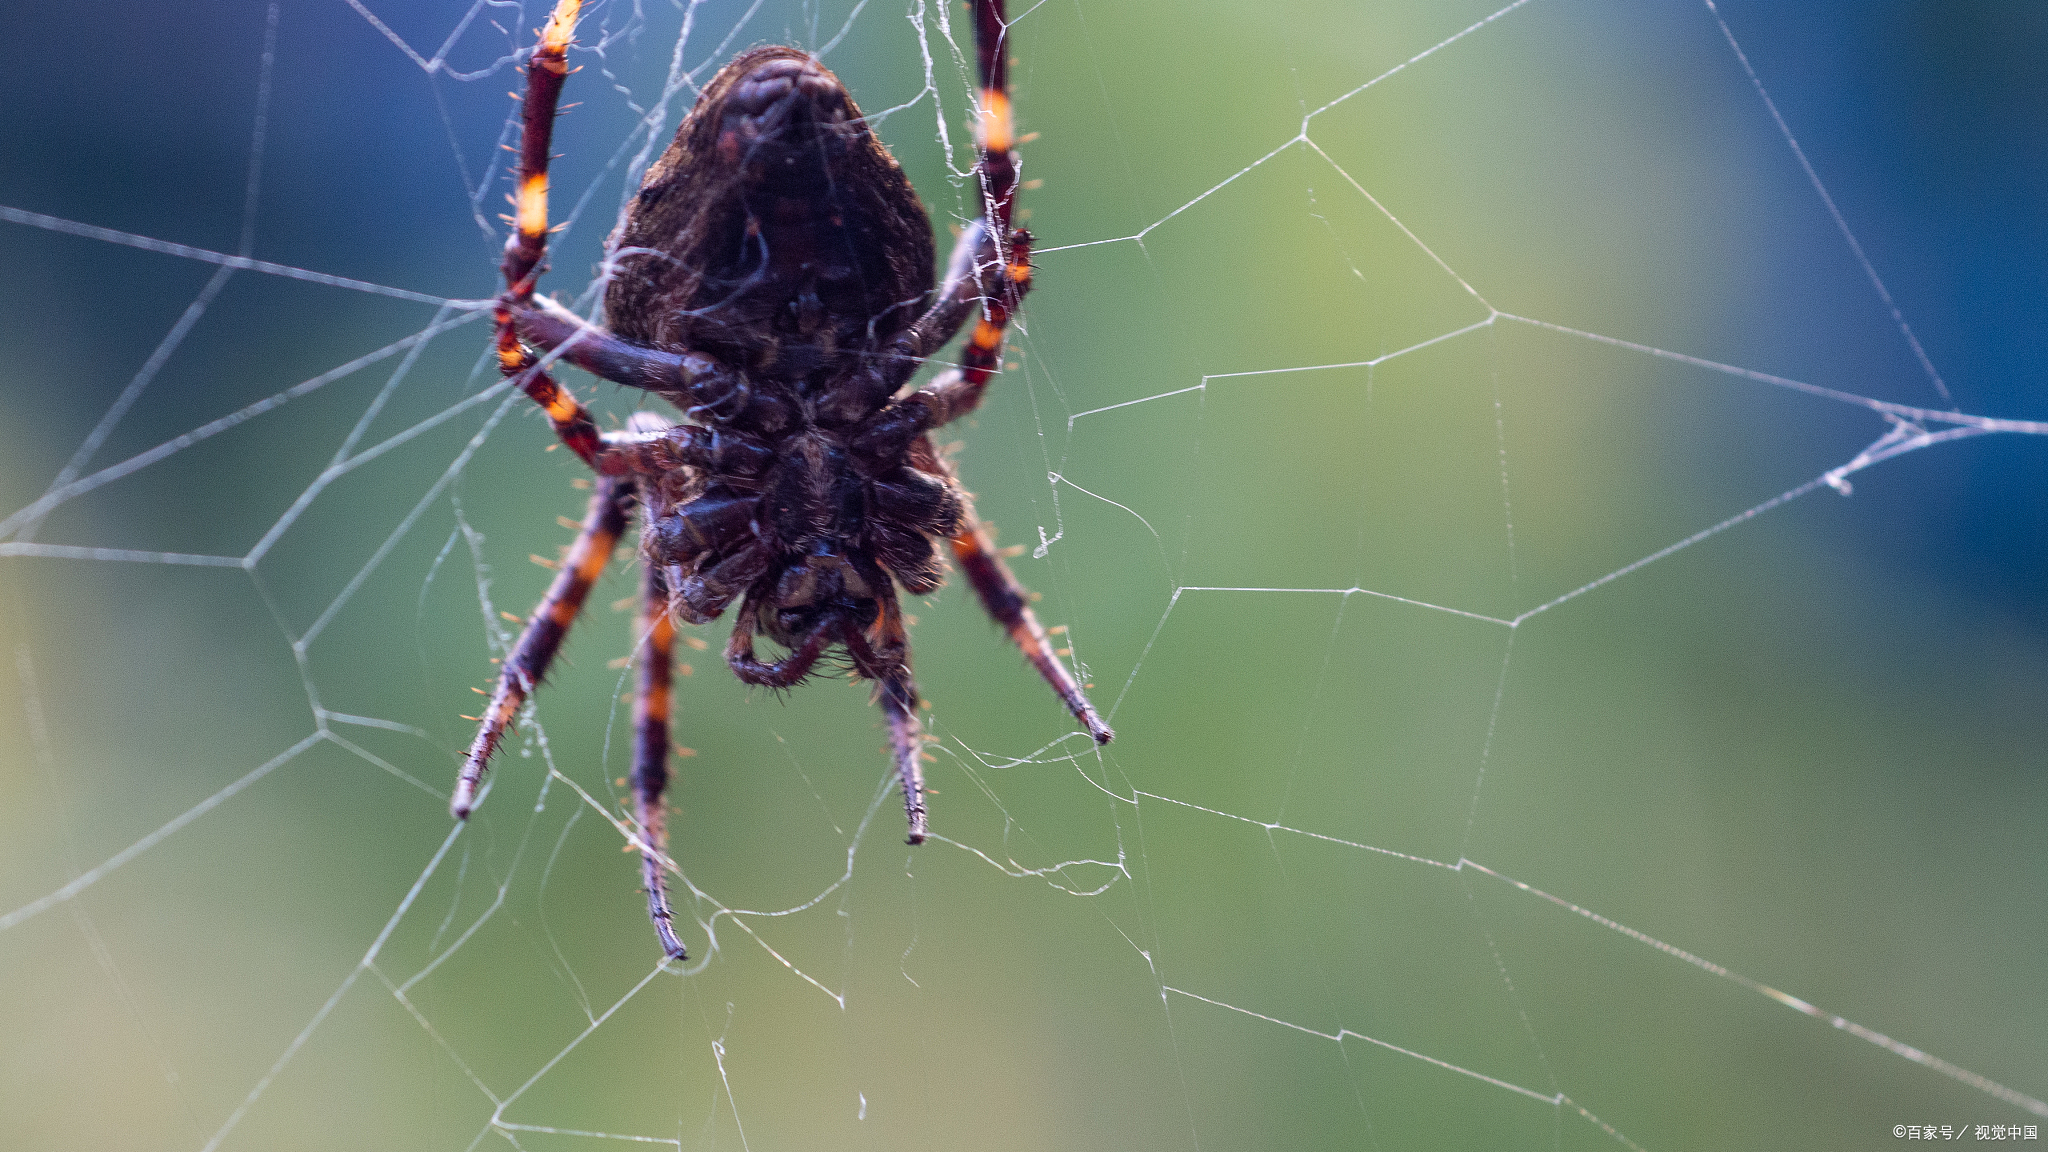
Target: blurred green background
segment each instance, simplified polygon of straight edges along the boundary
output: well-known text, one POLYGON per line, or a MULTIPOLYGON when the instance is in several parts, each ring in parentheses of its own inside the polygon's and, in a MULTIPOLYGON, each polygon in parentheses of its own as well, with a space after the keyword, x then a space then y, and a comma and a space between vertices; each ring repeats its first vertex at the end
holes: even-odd
MULTIPOLYGON (((711 652, 684 654, 671 850, 691 883, 688 971, 659 973, 632 860, 604 815, 626 770, 627 574, 608 578, 474 824, 451 842, 444 800, 504 613, 526 613, 582 505, 577 466, 523 401, 420 424, 490 386, 484 324, 459 326, 59 506, 0 560, 0 1147, 587 1148, 621 1136, 703 1148, 1869 1148, 1901 1126, 2048 1121, 1467 866, 1465 858, 2037 1099, 2048 1094, 2048 847, 2048 442, 1995 436, 1910 454, 1689 547, 1509 628, 1509 620, 1845 463, 1886 428, 1868 411, 1505 319, 1382 361, 1501 312, 1900 403, 1947 408, 1703 5, 1534 0, 1336 105, 1329 104, 1494 11, 1466 3, 1032 6, 1012 44, 1040 271, 1000 389, 958 434, 961 468, 1121 734, 1095 754, 959 586, 915 606, 918 673, 932 706, 935 843, 907 850, 867 694, 825 681, 782 700, 738 686, 711 652), (253 570, 68 557, 26 544, 244 557, 282 523, 253 570), (69 901, 33 903, 182 819, 69 901), (418 432, 315 490, 331 461, 418 432)), ((1963 412, 2042 420, 2048 20, 2031 4, 1723 4, 1720 10, 1963 412)), ((256 257, 440 297, 492 293, 510 64, 540 8, 283 3, 252 232, 256 257)), ((242 0, 205 6, 43 4, 16 14, 0 131, 0 204, 211 250, 240 244, 267 9, 242 0)), ((824 44, 923 192, 940 228, 971 213, 963 73, 934 5, 597 5, 557 139, 555 292, 585 290, 676 48, 693 76, 753 42, 824 44)), ((0 220, 0 516, 41 496, 215 273, 210 265, 0 220)), ((84 468, 102 468, 428 328, 434 307, 244 271, 229 279, 84 468)), ((619 418, 637 398, 601 385, 596 406, 619 418)))

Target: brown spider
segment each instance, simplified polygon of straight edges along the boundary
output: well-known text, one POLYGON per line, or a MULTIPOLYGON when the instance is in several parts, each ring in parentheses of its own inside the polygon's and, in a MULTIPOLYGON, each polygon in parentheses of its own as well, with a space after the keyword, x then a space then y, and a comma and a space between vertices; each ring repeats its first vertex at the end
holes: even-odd
POLYGON ((641 509, 641 619, 646 639, 635 696, 633 789, 649 914, 666 955, 683 958, 662 880, 673 618, 705 623, 740 601, 725 659, 741 681, 781 689, 799 684, 830 649, 843 649, 852 675, 876 683, 914 844, 926 838, 917 700, 896 586, 923 595, 943 583, 942 537, 986 607, 1097 743, 1113 736, 1062 663, 928 432, 973 411, 1000 362, 1005 325, 1030 285, 1030 234, 1010 226, 1017 174, 1005 71, 1003 0, 975 0, 982 216, 965 228, 936 290, 930 222, 914 191, 834 75, 797 48, 764 47, 745 52, 717 73, 652 169, 609 247, 605 330, 533 294, 545 255, 549 142, 580 0, 559 0, 528 63, 515 224, 501 267, 507 286, 494 311, 501 371, 545 409, 559 437, 600 475, 568 560, 518 637, 467 755, 450 806, 457 820, 471 813, 490 756, 547 669, 637 506, 641 509), (552 358, 670 400, 692 423, 639 413, 624 432, 600 433, 584 408, 546 372, 552 358), (959 365, 899 398, 911 375, 980 310, 959 365), (757 633, 787 650, 779 660, 756 657, 757 633))

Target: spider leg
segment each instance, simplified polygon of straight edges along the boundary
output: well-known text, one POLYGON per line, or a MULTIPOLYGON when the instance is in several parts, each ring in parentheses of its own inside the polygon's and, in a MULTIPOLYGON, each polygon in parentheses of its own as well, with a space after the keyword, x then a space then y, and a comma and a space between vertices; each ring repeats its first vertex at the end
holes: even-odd
POLYGON ((947 421, 969 413, 979 404, 984 387, 1000 367, 1004 333, 1012 315, 1031 286, 1031 236, 1025 229, 1012 227, 1013 206, 1018 184, 1018 162, 1007 78, 1006 24, 1003 0, 974 0, 978 68, 981 82, 976 137, 981 152, 978 166, 984 209, 983 226, 996 241, 993 282, 983 294, 983 312, 962 352, 956 395, 949 400, 947 421))
POLYGON ((602 433, 594 464, 595 469, 605 476, 637 476, 657 478, 684 467, 705 468, 712 464, 714 443, 712 431, 701 426, 658 423, 660 417, 648 412, 634 413, 634 424, 626 430, 602 433))
POLYGON ((642 871, 650 918, 665 954, 671 959, 688 959, 685 947, 674 932, 663 871, 666 826, 665 791, 669 776, 667 761, 670 729, 672 663, 676 627, 668 610, 668 589, 662 566, 650 564, 643 568, 640 609, 645 641, 634 697, 635 736, 632 779, 636 820, 641 838, 642 871))
POLYGON ((1003 42, 1007 31, 1002 0, 974 0, 977 52, 981 82, 976 135, 981 154, 977 167, 985 212, 962 233, 950 257, 946 277, 934 304, 895 342, 881 376, 888 387, 876 389, 883 398, 954 334, 979 302, 982 313, 964 347, 960 361, 903 402, 892 407, 904 429, 929 430, 974 412, 1000 366, 1006 328, 1031 285, 1031 234, 1011 225, 1018 173, 1003 42))
POLYGON ((544 297, 511 308, 512 319, 520 338, 545 352, 559 352, 560 358, 600 377, 622 385, 671 394, 681 390, 692 375, 715 367, 703 357, 657 349, 622 339, 544 297))
POLYGON ((999 267, 1000 256, 983 218, 978 217, 968 223, 950 253, 945 274, 933 303, 895 343, 890 354, 906 363, 910 369, 939 350, 965 323, 975 304, 985 296, 981 283, 981 269, 999 267))
MULTIPOLYGON (((593 467, 602 475, 642 477, 657 481, 687 469, 715 471, 743 479, 760 474, 774 455, 756 443, 700 425, 675 423, 658 413, 644 410, 631 414, 626 429, 603 433, 593 467)), ((661 490, 658 484, 641 492, 650 501, 650 512, 660 514, 666 511, 657 498, 661 490)))
MULTIPOLYGON (((978 68, 982 82, 977 138, 981 150, 980 171, 987 227, 995 237, 1008 239, 1008 251, 1000 254, 1000 272, 958 367, 941 374, 919 392, 926 428, 938 427, 975 410, 1000 363, 1004 331, 1012 313, 1031 286, 1030 234, 1010 227, 1018 174, 1006 65, 1004 0, 974 0, 978 68)), ((1107 744, 1115 734, 1092 707, 1079 683, 1052 650, 1049 639, 1029 607, 1029 595, 1002 560, 970 504, 964 508, 960 529, 951 537, 952 552, 985 607, 1098 744, 1107 744)), ((934 450, 925 453, 952 480, 952 470, 934 450)))
POLYGON ((773 403, 772 397, 758 397, 739 373, 702 354, 664 350, 627 340, 596 326, 550 300, 535 298, 509 305, 509 318, 518 338, 608 381, 661 394, 692 414, 732 421, 750 408, 773 403))
MULTIPOLYGON (((1008 234, 1018 182, 1014 132, 1007 75, 1007 30, 1004 0, 974 0, 978 73, 981 81, 976 138, 981 151, 980 166, 985 211, 997 236, 1008 234)), ((1024 277, 1028 284, 1028 266, 1024 277)))
POLYGON ((893 756, 905 805, 908 828, 906 843, 913 845, 922 844, 928 836, 928 817, 920 759, 922 752, 922 728, 915 714, 918 693, 906 667, 880 682, 878 696, 888 727, 893 756))
POLYGON ((495 748, 516 719, 518 710, 543 678, 623 532, 636 494, 631 480, 603 476, 598 480, 587 512, 562 568, 533 612, 504 663, 499 680, 462 767, 449 808, 456 819, 466 819, 475 806, 477 790, 495 748))
MULTIPOLYGON (((959 530, 950 538, 951 552, 991 617, 1006 630, 1008 636, 1098 745, 1110 742, 1115 735, 1089 701, 1082 686, 1054 652, 1049 637, 1029 606, 1030 594, 1005 563, 969 502, 964 509, 959 530)), ((930 458, 951 478, 951 465, 933 451, 930 458)))
POLYGON ((870 644, 864 630, 851 621, 841 624, 841 638, 858 673, 877 682, 876 698, 887 723, 892 754, 905 806, 908 825, 907 844, 922 844, 928 836, 928 818, 921 765, 923 729, 916 716, 919 695, 908 665, 908 638, 894 590, 878 570, 874 574, 875 586, 883 589, 880 612, 873 626, 877 634, 877 644, 870 644))
MULTIPOLYGON (((705 623, 718 617, 736 596, 740 595, 772 565, 772 558, 766 549, 757 544, 750 544, 715 564, 679 579, 670 605, 678 616, 690 623, 705 623)), ((751 646, 747 653, 751 660, 751 646)))
POLYGON ((532 298, 533 282, 545 257, 547 232, 547 193, 551 138, 562 86, 569 72, 565 55, 571 43, 582 0, 559 0, 542 29, 526 70, 527 82, 521 109, 521 139, 519 181, 514 232, 508 239, 501 267, 508 289, 500 304, 524 304, 532 298))
POLYGON ((517 383, 545 411, 559 439, 596 469, 601 437, 587 410, 552 378, 529 351, 521 345, 514 321, 514 310, 529 303, 546 254, 548 167, 552 132, 562 86, 569 71, 566 58, 581 0, 559 0, 542 30, 527 68, 527 82, 521 110, 521 149, 513 227, 500 267, 507 286, 495 306, 496 345, 501 374, 517 383))

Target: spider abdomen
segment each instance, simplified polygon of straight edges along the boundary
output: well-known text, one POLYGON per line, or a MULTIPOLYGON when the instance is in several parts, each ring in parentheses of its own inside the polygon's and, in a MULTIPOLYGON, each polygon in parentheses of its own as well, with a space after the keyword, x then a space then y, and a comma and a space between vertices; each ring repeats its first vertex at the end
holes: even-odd
POLYGON ((769 45, 744 54, 718 73, 646 176, 626 222, 611 244, 618 271, 607 292, 606 309, 612 332, 630 341, 662 348, 688 348, 750 373, 756 383, 828 387, 859 364, 861 355, 892 340, 916 318, 930 292, 935 261, 929 218, 900 168, 872 132, 840 81, 818 61, 797 49, 769 45))

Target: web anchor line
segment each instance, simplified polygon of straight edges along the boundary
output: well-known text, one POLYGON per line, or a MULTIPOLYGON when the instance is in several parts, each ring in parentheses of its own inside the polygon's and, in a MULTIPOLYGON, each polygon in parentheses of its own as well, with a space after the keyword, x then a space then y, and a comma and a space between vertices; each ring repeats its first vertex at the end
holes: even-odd
POLYGON ((1129 679, 1107 714, 1113 718, 1183 592, 1228 592, 1363 595, 1513 628, 1540 614, 1824 486, 1850 496, 1849 475, 1916 450, 1988 434, 2048 435, 2048 421, 2012 419, 1903 405, 1503 311, 1495 310, 1483 319, 1370 360, 1207 374, 1195 385, 1083 411, 1069 417, 1069 429, 1082 418, 1185 395, 1203 395, 1214 381, 1376 366, 1400 356, 1506 321, 1870 410, 1887 421, 1889 430, 1850 460, 1806 482, 1508 619, 1357 586, 1342 588, 1176 586, 1158 626, 1133 665, 1129 679))
MULTIPOLYGON (((1256 819, 1145 791, 1135 791, 1131 801, 1154 800, 1259 828, 1267 834, 1284 833, 1454 873, 1471 870, 1576 915, 1823 1023, 2035 1115, 2048 1117, 2048 1102, 2028 1095, 1733 970, 1466 857, 1452 863, 1270 821, 1256 819)), ((1335 1042, 1349 1035, 1544 1102, 1569 1103, 1566 1094, 1548 1095, 1431 1057, 1346 1028, 1330 1033, 1172 987, 1165 990, 1335 1042)))
MULTIPOLYGON (((2004 430, 1967 424, 1933 433, 1901 420, 1894 427, 1850 461, 1645 556, 1508 619, 1357 586, 1342 588, 1201 586, 1187 585, 1176 587, 1165 614, 1169 616, 1183 593, 1191 592, 1292 594, 1361 595, 1514 629, 1533 618, 1603 586, 1826 486, 1848 495, 1853 489, 1845 477, 1873 465, 1920 448, 2004 430)), ((1153 645, 1149 642, 1139 662, 1153 645)), ((2000 421, 2007 424, 2028 422, 2000 421)))
POLYGON ((1810 492, 1824 483, 1846 497, 1854 490, 1847 477, 1872 466, 1916 450, 1988 434, 2048 435, 2048 421, 2021 420, 1931 409, 1894 403, 1503 311, 1494 310, 1482 320, 1366 361, 1207 374, 1195 385, 1083 411, 1068 417, 1069 431, 1082 418, 1183 395, 1202 395, 1215 381, 1364 367, 1372 368, 1393 359, 1506 321, 1870 410, 1888 421, 1889 430, 1850 460, 1805 483, 1508 620, 1359 587, 1344 589, 1265 589, 1182 586, 1175 590, 1168 614, 1183 591, 1278 591, 1368 595, 1514 627, 1534 616, 1810 492))
POLYGON ((1546 1094, 1347 1028, 1327 1032, 1294 1023, 1169 985, 1162 985, 1164 991, 1342 1045, 1346 1039, 1355 1039, 1478 1081, 1559 1109, 1569 1108, 1617 1141, 1638 1152, 1647 1152, 1643 1147, 1561 1091, 1546 1094))
POLYGON ((2025 1094, 1772 987, 1557 896, 1468 859, 1460 859, 1457 868, 1470 868, 1712 974, 1727 980, 1805 1015, 1866 1041, 1893 1054, 2038 1116, 2048 1117, 2048 1102, 2025 1094))
POLYGON ((1754 67, 1713 0, 1702 0, 1799 165, 1924 372, 1942 400, 1952 399, 1949 389, 1878 272, 1773 100, 1754 67))

